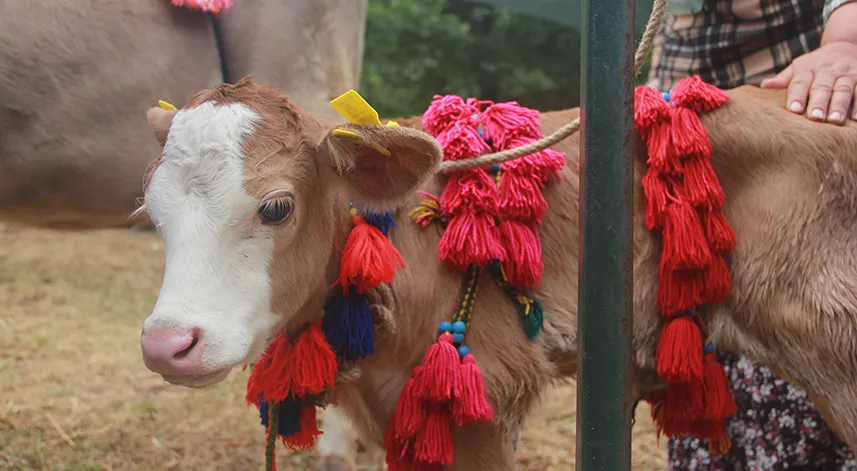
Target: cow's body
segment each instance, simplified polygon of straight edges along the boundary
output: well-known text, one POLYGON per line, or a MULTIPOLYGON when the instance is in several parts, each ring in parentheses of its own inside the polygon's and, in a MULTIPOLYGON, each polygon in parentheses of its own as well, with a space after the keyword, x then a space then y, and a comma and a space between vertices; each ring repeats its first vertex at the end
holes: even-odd
MULTIPOLYGON (((142 176, 159 151, 141 122, 139 113, 161 99, 181 105, 198 90, 224 81, 210 15, 171 6, 168 0, 123 1, 119 0, 32 0, 0 2, 0 220, 50 227, 71 228, 126 226, 142 192, 142 176)), ((311 0, 291 2, 245 1, 240 1, 220 18, 228 76, 238 78, 250 73, 288 93, 308 109, 331 116, 327 101, 359 83, 367 0, 311 0)))
MULTIPOLYGON (((857 125, 841 127, 818 125, 782 109, 783 93, 743 88, 732 91, 733 102, 704 116, 715 151, 712 161, 726 193, 726 215, 738 234, 738 246, 731 259, 735 294, 707 317, 714 343, 762 362, 808 389, 847 442, 857 445, 857 377, 857 339, 852 335, 857 317, 857 218, 857 125)), ((276 235, 272 252, 270 310, 283 318, 271 328, 295 331, 317 316, 351 225, 347 202, 354 196, 376 202, 397 203, 397 226, 389 235, 408 264, 391 285, 396 331, 378 335, 375 355, 361 363, 361 379, 334 391, 334 401, 352 417, 359 430, 379 443, 405 381, 434 338, 438 323, 449 318, 455 306, 462 281, 438 261, 439 226, 421 228, 407 220, 407 210, 418 201, 411 187, 382 178, 398 169, 403 180, 431 176, 438 153, 415 135, 385 137, 394 131, 358 129, 371 139, 393 146, 394 160, 373 159, 366 169, 360 166, 368 151, 342 156, 324 124, 297 113, 302 142, 308 143, 315 170, 303 163, 307 156, 286 152, 279 154, 278 172, 257 169, 257 137, 250 136, 244 146, 247 193, 261 199, 266 182, 299 174, 295 202, 310 194, 319 195, 288 224, 303 237, 276 235), (328 169, 338 167, 340 178, 328 169), (300 214, 314 214, 310 222, 300 214)), ((545 195, 550 206, 540 231, 545 264, 543 280, 533 294, 545 307, 545 329, 535 342, 527 339, 513 305, 488 276, 482 280, 467 341, 484 374, 488 395, 498 415, 494 424, 466 426, 456 430, 456 459, 453 469, 514 469, 514 438, 522 420, 552 379, 570 376, 576 369, 578 253, 579 140, 575 135, 554 148, 567 153, 568 162, 561 179, 548 185, 545 195)), ((654 304, 660 247, 657 238, 644 226, 640 185, 644 158, 639 155, 635 209, 634 360, 636 394, 657 386, 655 355, 661 320, 654 304)), ((144 336, 181 335, 194 327, 212 325, 193 310, 178 312, 171 306, 184 295, 175 271, 165 283, 158 305, 144 327, 144 336)), ((270 137, 276 129, 266 128, 273 96, 251 84, 244 90, 202 94, 197 102, 243 103, 259 112, 258 132, 270 137), (256 101, 254 92, 267 97, 256 101)), ((228 351, 226 345, 201 341, 195 362, 164 365, 162 372, 206 373, 215 370, 205 355, 228 351)), ((177 167, 155 172, 152 203, 160 217, 168 213, 161 201, 177 167)), ((545 114, 541 120, 547 134, 578 115, 577 110, 545 114)), ((430 177, 421 189, 438 194, 446 177, 430 177)), ((165 235, 166 246, 177 244, 175 224, 165 235)), ((212 377, 183 376, 172 381, 185 382, 185 378, 208 378, 193 385, 204 386, 212 377)), ((157 130, 170 123, 151 119, 157 130)), ((244 361, 258 353, 244 349, 244 361)), ((239 323, 233 329, 258 329, 239 323)))

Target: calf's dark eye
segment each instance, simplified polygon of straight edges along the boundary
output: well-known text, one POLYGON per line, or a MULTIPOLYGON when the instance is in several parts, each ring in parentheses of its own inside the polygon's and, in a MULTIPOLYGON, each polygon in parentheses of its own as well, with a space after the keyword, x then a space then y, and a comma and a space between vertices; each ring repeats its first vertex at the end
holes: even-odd
POLYGON ((287 219, 291 214, 293 210, 293 203, 291 198, 285 197, 279 197, 264 201, 259 207, 258 213, 261 221, 265 224, 271 225, 280 223, 287 219))

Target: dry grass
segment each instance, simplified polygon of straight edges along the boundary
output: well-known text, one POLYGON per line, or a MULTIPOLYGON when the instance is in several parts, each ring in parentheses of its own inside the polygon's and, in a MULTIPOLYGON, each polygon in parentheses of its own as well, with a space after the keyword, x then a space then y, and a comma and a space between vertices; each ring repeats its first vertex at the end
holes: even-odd
MULTIPOLYGON (((254 412, 242 404, 245 373, 235 372, 223 384, 198 392, 167 385, 143 367, 137 343, 142 322, 152 308, 161 280, 163 251, 159 239, 153 234, 118 231, 65 234, 0 227, 0 469, 29 470, 259 470, 263 462, 263 431, 254 412)), ((529 470, 570 470, 574 468, 575 419, 574 386, 556 389, 528 425, 519 448, 519 468, 529 470)), ((647 408, 641 405, 634 433, 634 470, 659 470, 665 468, 665 446, 656 444, 647 408)), ((280 470, 312 469, 314 459, 309 454, 281 454, 280 470)), ((366 470, 382 468, 363 459, 361 466, 366 470)))

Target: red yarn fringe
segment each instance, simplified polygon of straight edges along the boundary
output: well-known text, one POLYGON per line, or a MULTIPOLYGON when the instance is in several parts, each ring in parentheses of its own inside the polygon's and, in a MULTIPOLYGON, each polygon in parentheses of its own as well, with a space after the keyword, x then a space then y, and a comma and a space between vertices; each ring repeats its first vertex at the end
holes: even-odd
POLYGON ((544 268, 542 256, 542 249, 537 229, 516 221, 506 220, 501 223, 499 229, 501 242, 506 249, 506 259, 500 263, 510 284, 520 288, 533 288, 540 282, 544 268))
POLYGON ((477 365, 472 354, 467 354, 462 359, 460 377, 460 385, 453 406, 453 413, 459 425, 480 421, 492 421, 494 417, 493 409, 487 399, 483 377, 481 371, 477 365))
POLYGON ((419 376, 419 385, 416 392, 419 397, 425 400, 443 404, 453 399, 460 380, 460 359, 457 350, 453 344, 453 336, 446 332, 440 335, 435 343, 431 345, 422 362, 424 367, 419 376))
POLYGON ((336 374, 338 370, 336 355, 327 341, 326 337, 321 328, 322 320, 318 319, 311 324, 305 331, 298 336, 294 344, 293 353, 290 357, 290 369, 292 373, 292 383, 291 394, 300 397, 310 394, 319 394, 327 387, 333 388, 336 374))
POLYGON ((712 451, 725 451, 730 444, 723 420, 736 411, 723 370, 712 354, 704 354, 703 333, 695 318, 685 313, 706 304, 714 304, 728 297, 731 290, 731 277, 725 256, 735 248, 735 235, 722 213, 725 195, 709 159, 713 152, 708 133, 698 115, 728 102, 728 96, 716 87, 706 84, 697 76, 680 81, 670 95, 670 103, 666 102, 661 93, 649 87, 638 87, 635 91, 635 127, 646 141, 648 170, 642 180, 645 202, 647 228, 662 231, 663 244, 658 279, 657 305, 666 318, 657 350, 658 374, 666 381, 667 389, 647 395, 659 431, 669 436, 688 434, 711 440, 712 451))
POLYGON ((301 414, 300 423, 300 430, 288 437, 282 437, 283 444, 293 451, 306 451, 312 449, 318 436, 322 434, 317 425, 316 409, 315 405, 310 407, 304 407, 301 414))
POLYGON ((484 265, 494 260, 505 260, 506 254, 499 240, 494 220, 489 214, 470 211, 465 211, 451 218, 439 242, 438 251, 439 258, 447 262, 455 270, 465 270, 471 265, 484 265))
POLYGON ((667 320, 663 329, 657 349, 657 364, 659 376, 669 382, 688 383, 701 380, 703 375, 703 347, 701 333, 699 327, 693 318, 689 316, 682 316, 667 320))
POLYGON ((274 340, 267 348, 264 354, 254 364, 249 377, 245 396, 245 400, 248 405, 258 405, 263 398, 267 401, 283 401, 290 393, 292 382, 290 365, 293 354, 293 348, 291 342, 281 333, 274 340))
POLYGON ((367 223, 363 217, 354 215, 353 220, 354 224, 343 251, 340 264, 340 272, 335 284, 345 289, 353 285, 359 294, 363 294, 381 284, 392 282, 398 270, 405 268, 405 263, 399 252, 389 239, 376 227, 367 223))

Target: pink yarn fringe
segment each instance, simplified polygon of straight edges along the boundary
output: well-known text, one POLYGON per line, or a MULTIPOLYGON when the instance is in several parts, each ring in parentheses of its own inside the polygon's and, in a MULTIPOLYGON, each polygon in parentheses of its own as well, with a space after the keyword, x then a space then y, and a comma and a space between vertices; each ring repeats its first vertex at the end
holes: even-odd
POLYGON ((180 7, 186 7, 193 10, 198 10, 204 12, 219 13, 227 11, 228 9, 232 7, 233 1, 231 0, 171 0, 172 5, 180 7))

